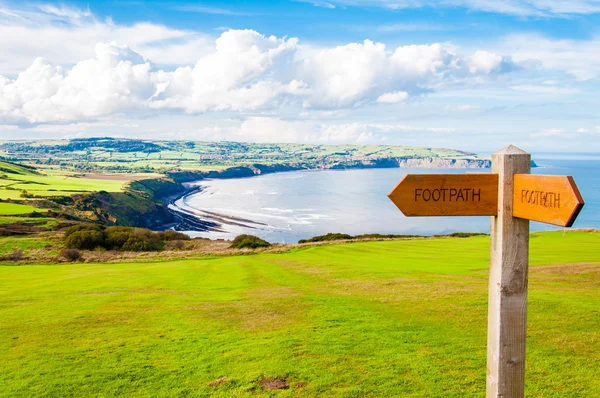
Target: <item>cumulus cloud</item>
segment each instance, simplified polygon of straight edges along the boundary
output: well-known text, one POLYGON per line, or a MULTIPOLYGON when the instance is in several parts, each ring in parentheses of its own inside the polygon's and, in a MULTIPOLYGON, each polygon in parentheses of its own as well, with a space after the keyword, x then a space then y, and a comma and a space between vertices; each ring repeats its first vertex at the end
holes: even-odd
POLYGON ((469 71, 473 74, 477 74, 481 73, 484 74, 508 72, 509 70, 515 66, 510 57, 500 55, 482 50, 478 50, 469 58, 468 63, 469 71))
POLYGON ((208 110, 236 110, 260 108, 281 94, 302 92, 303 83, 293 80, 284 84, 276 78, 279 70, 291 61, 297 44, 297 39, 281 39, 273 36, 266 37, 252 30, 231 30, 222 34, 216 41, 216 52, 200 59, 193 68, 189 67, 179 68, 171 73, 161 72, 157 75, 161 83, 159 91, 153 98, 152 108, 175 108, 184 109, 188 112, 204 112, 208 110))
POLYGON ((192 65, 202 56, 213 51, 215 41, 207 35, 193 31, 169 28, 158 24, 141 22, 130 25, 119 25, 108 19, 100 21, 87 9, 70 8, 65 6, 46 5, 32 6, 27 8, 13 9, 0 5, 0 75, 8 76, 17 74, 30 66, 33 60, 39 57, 46 58, 59 65, 70 66, 94 56, 95 45, 100 42, 106 43, 115 42, 127 46, 158 64, 171 66, 192 65))
POLYGON ((305 107, 329 107, 354 106, 374 101, 381 102, 400 102, 405 94, 418 94, 430 91, 441 85, 449 84, 468 75, 487 76, 508 71, 512 62, 509 58, 486 52, 477 52, 469 61, 445 48, 439 43, 428 45, 410 45, 388 50, 385 44, 366 40, 362 43, 352 43, 338 47, 313 50, 304 55, 297 74, 301 80, 307 83, 311 90, 310 95, 304 102, 305 107))
POLYGON ((114 44, 97 44, 96 49, 96 58, 78 63, 70 72, 65 72, 62 67, 53 65, 43 58, 37 58, 28 69, 18 75, 17 79, 11 81, 5 78, 0 79, 0 115, 9 120, 26 120, 32 123, 55 121, 66 121, 91 118, 144 105, 147 100, 154 92, 154 78, 150 71, 151 65, 138 54, 126 47, 121 47, 114 44))
POLYGON ((433 91, 469 78, 480 79, 509 71, 511 63, 509 58, 480 50, 470 56, 462 57, 439 44, 402 46, 388 50, 385 44, 368 41, 329 48, 301 48, 296 38, 267 37, 253 30, 228 30, 217 38, 211 52, 198 58, 193 66, 182 66, 170 71, 158 67, 140 53, 129 47, 115 43, 100 43, 95 46, 94 57, 77 62, 72 68, 54 64, 43 58, 38 58, 14 79, 0 76, 0 119, 32 123, 83 120, 121 112, 181 111, 192 114, 216 111, 254 111, 289 106, 302 106, 306 108, 341 108, 380 103, 391 104, 399 103, 411 96, 433 91))

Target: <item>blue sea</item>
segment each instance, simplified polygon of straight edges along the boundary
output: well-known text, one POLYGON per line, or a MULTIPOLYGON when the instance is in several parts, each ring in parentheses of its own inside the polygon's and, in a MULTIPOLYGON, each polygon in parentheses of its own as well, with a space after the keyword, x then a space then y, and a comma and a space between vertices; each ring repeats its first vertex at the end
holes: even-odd
MULTIPOLYGON (((490 217, 406 217, 387 199, 387 194, 406 173, 465 173, 479 170, 453 169, 421 169, 395 168, 390 169, 377 169, 310 171, 289 172, 239 179, 200 181, 202 191, 179 202, 180 206, 216 214, 222 221, 221 232, 189 232, 190 235, 212 238, 231 238, 242 233, 254 234, 273 242, 294 243, 301 239, 332 232, 339 232, 354 235, 369 233, 430 235, 457 232, 489 232, 490 217)), ((586 203, 573 228, 600 228, 600 154, 534 154, 533 158, 539 167, 532 169, 532 174, 561 175, 573 176, 586 203)), ((531 222, 531 231, 560 229, 549 225, 531 222)))

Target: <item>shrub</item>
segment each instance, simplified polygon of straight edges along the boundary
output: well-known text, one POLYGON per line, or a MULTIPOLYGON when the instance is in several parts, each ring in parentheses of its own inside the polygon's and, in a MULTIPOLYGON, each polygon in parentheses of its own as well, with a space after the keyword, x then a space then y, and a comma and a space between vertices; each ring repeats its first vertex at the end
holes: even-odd
POLYGON ((181 240, 172 240, 174 241, 170 241, 166 242, 165 249, 168 250, 183 250, 185 247, 185 242, 181 240))
POLYGON ((105 242, 104 247, 109 250, 121 250, 130 237, 133 229, 126 227, 108 227, 104 232, 105 238, 105 242))
POLYGON ((24 256, 24 252, 20 249, 17 248, 11 253, 5 256, 3 259, 9 261, 14 261, 14 262, 23 260, 24 256))
POLYGON ((478 233, 460 232, 456 232, 449 234, 446 236, 453 237, 457 237, 461 238, 477 236, 485 236, 488 234, 482 233, 478 233))
POLYGON ((231 248, 250 248, 255 249, 253 248, 268 247, 272 245, 270 243, 258 237, 252 235, 244 234, 236 237, 231 244, 231 248))
POLYGON ((190 240, 189 236, 183 233, 172 230, 166 230, 168 231, 160 232, 159 234, 161 238, 161 240, 166 241, 179 241, 190 240))
POLYGON ((79 224, 64 229, 65 238, 76 232, 83 231, 101 231, 104 229, 102 226, 94 224, 79 224))
POLYGON ((89 229, 91 230, 82 230, 75 232, 71 233, 65 240, 65 244, 66 248, 71 249, 88 250, 92 250, 97 247, 101 247, 105 244, 104 235, 101 231, 95 230, 89 229))
POLYGON ((168 231, 157 233, 145 228, 137 228, 118 226, 105 227, 93 224, 80 224, 65 229, 65 245, 68 249, 91 250, 98 248, 104 248, 108 250, 143 251, 158 251, 163 250, 165 246, 165 242, 180 242, 169 246, 174 249, 181 249, 185 246, 182 241, 186 240, 190 240, 190 237, 182 233, 170 230, 168 231))
POLYGON ((464 238, 476 236, 487 236, 487 234, 483 233, 479 233, 461 232, 455 232, 450 234, 442 235, 433 235, 433 237, 451 237, 464 238))
POLYGON ((67 260, 72 262, 81 260, 82 256, 80 251, 76 249, 65 249, 61 251, 60 256, 61 257, 66 259, 67 260))
POLYGON ((164 242, 161 241, 159 234, 158 234, 146 229, 133 229, 128 239, 124 244, 122 249, 126 251, 159 251, 164 249, 164 242))
POLYGON ((309 239, 304 240, 299 240, 298 244, 299 243, 317 242, 328 241, 344 240, 353 239, 351 235, 339 233, 329 233, 325 235, 316 236, 309 239))

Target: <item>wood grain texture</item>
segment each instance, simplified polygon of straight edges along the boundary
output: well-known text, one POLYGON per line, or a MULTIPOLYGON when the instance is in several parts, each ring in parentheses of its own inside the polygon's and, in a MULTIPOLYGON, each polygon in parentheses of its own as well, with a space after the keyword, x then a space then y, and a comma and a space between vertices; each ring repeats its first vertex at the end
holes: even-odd
POLYGON ((514 176, 513 216, 530 220, 566 227, 572 226, 579 213, 585 204, 572 176, 557 176, 518 174, 514 176))
POLYGON ((528 280, 529 220, 513 218, 514 174, 528 174, 530 170, 530 155, 514 146, 510 146, 492 155, 492 172, 498 174, 499 179, 497 216, 491 218, 491 250, 488 307, 488 340, 486 393, 488 398, 524 397, 526 325, 528 280))
POLYGON ((402 212, 406 216, 487 216, 497 214, 498 186, 498 176, 494 174, 485 174, 480 174, 407 174, 388 195, 391 200, 402 212))

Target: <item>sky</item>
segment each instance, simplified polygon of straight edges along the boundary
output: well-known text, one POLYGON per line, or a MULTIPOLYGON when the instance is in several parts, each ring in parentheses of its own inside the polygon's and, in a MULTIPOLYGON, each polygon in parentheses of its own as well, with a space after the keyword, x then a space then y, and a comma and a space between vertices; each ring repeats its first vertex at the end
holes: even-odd
POLYGON ((510 144, 538 152, 600 152, 600 0, 418 0, 172 1, 96 1, 32 2, 0 0, 0 140, 74 138, 104 136, 177 140, 412 145, 453 148, 489 153, 510 144))

